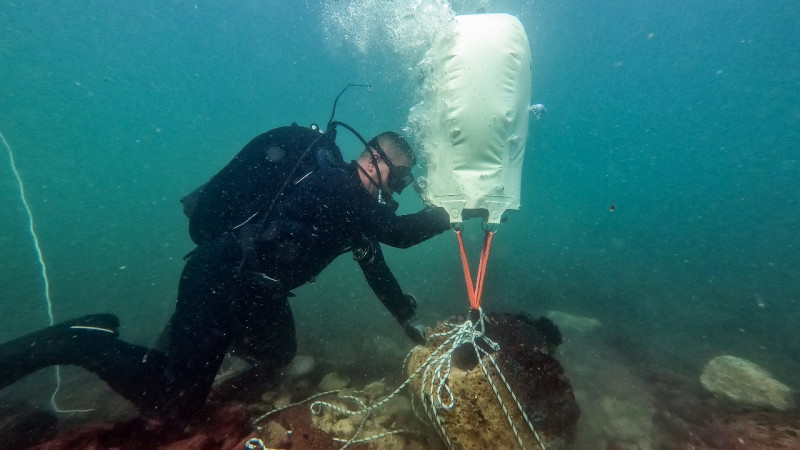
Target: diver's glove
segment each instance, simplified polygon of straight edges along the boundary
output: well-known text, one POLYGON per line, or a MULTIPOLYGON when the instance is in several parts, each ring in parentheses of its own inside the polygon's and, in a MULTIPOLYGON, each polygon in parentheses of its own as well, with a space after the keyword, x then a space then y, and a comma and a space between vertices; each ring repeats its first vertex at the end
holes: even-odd
POLYGON ((412 315, 402 324, 403 328, 407 335, 415 344, 420 345, 425 345, 426 341, 425 333, 426 329, 424 325, 420 322, 416 315, 412 315))

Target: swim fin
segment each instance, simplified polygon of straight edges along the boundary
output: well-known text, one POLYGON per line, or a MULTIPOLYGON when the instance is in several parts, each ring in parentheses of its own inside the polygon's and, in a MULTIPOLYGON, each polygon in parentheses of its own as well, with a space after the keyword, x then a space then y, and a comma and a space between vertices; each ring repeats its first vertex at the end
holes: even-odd
POLYGON ((97 352, 102 352, 107 346, 109 340, 117 339, 120 320, 113 314, 94 314, 63 322, 29 334, 0 345, 0 390, 27 375, 47 366, 70 364, 80 365, 85 360, 96 357, 97 352))

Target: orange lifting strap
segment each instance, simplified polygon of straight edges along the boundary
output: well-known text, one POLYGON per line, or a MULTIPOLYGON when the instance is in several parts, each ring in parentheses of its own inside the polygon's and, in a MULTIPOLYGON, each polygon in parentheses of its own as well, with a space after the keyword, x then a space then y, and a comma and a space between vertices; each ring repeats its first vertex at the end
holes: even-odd
POLYGON ((481 305, 481 299, 486 269, 494 231, 485 231, 484 239, 480 257, 477 278, 474 285, 471 276, 463 241, 461 230, 455 230, 459 245, 462 263, 469 296, 471 309, 478 310, 481 305))

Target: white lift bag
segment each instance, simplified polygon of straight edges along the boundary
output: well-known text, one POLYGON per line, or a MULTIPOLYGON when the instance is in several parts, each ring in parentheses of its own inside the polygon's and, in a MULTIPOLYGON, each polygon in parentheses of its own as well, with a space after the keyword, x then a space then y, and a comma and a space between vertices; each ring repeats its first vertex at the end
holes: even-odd
POLYGON ((498 224, 505 209, 519 209, 521 173, 528 130, 528 120, 531 90, 531 67, 530 46, 523 26, 515 17, 507 14, 456 15, 454 29, 440 36, 431 52, 433 67, 429 95, 425 100, 430 110, 429 120, 423 123, 428 171, 428 185, 423 199, 430 205, 444 207, 450 216, 451 223, 461 222, 463 209, 487 209, 489 223, 498 224))

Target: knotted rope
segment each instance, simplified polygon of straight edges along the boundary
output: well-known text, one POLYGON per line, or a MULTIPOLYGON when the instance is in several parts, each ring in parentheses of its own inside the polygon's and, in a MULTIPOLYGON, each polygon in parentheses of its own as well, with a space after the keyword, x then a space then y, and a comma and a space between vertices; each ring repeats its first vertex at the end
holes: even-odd
MULTIPOLYGON (((347 416, 363 415, 364 417, 352 438, 348 439, 334 438, 334 441, 345 444, 342 448, 395 434, 412 432, 407 430, 398 430, 363 438, 358 438, 368 417, 372 412, 383 407, 395 397, 418 376, 423 375, 418 398, 422 399, 425 415, 434 425, 444 442, 452 449, 454 445, 445 432, 439 412, 443 410, 451 410, 457 402, 448 384, 448 380, 452 366, 452 354, 462 345, 471 344, 484 373, 491 386, 520 447, 525 448, 519 429, 512 419, 507 406, 503 400, 494 378, 499 378, 527 426, 534 436, 541 450, 546 450, 545 445, 528 417, 492 355, 478 344, 482 341, 493 351, 499 351, 499 345, 485 335, 483 313, 479 309, 480 319, 475 322, 469 319, 460 324, 446 323, 452 328, 448 331, 431 335, 428 340, 442 338, 445 339, 402 384, 384 399, 372 405, 368 406, 358 398, 353 396, 342 397, 351 400, 358 404, 358 408, 351 409, 316 399, 326 395, 336 394, 341 391, 329 391, 317 394, 302 401, 269 411, 253 421, 253 425, 260 430, 258 424, 268 417, 286 409, 315 400, 310 406, 311 414, 320 415, 325 407, 347 416)), ((410 360, 410 351, 405 361, 410 360)))
POLYGON ((419 393, 427 417, 436 425, 436 429, 449 448, 453 449, 453 445, 445 431, 438 413, 442 410, 452 410, 456 401, 447 382, 452 368, 452 354, 462 345, 471 343, 483 372, 490 384, 520 447, 526 449, 520 433, 512 418, 506 405, 483 357, 486 356, 493 371, 499 378, 542 450, 547 450, 544 444, 493 357, 490 353, 479 345, 482 340, 492 351, 499 351, 499 345, 485 335, 483 312, 479 310, 481 320, 474 322, 468 319, 461 324, 447 324, 454 328, 446 332, 433 335, 429 339, 440 337, 446 338, 411 377, 423 370, 423 378, 419 393))

